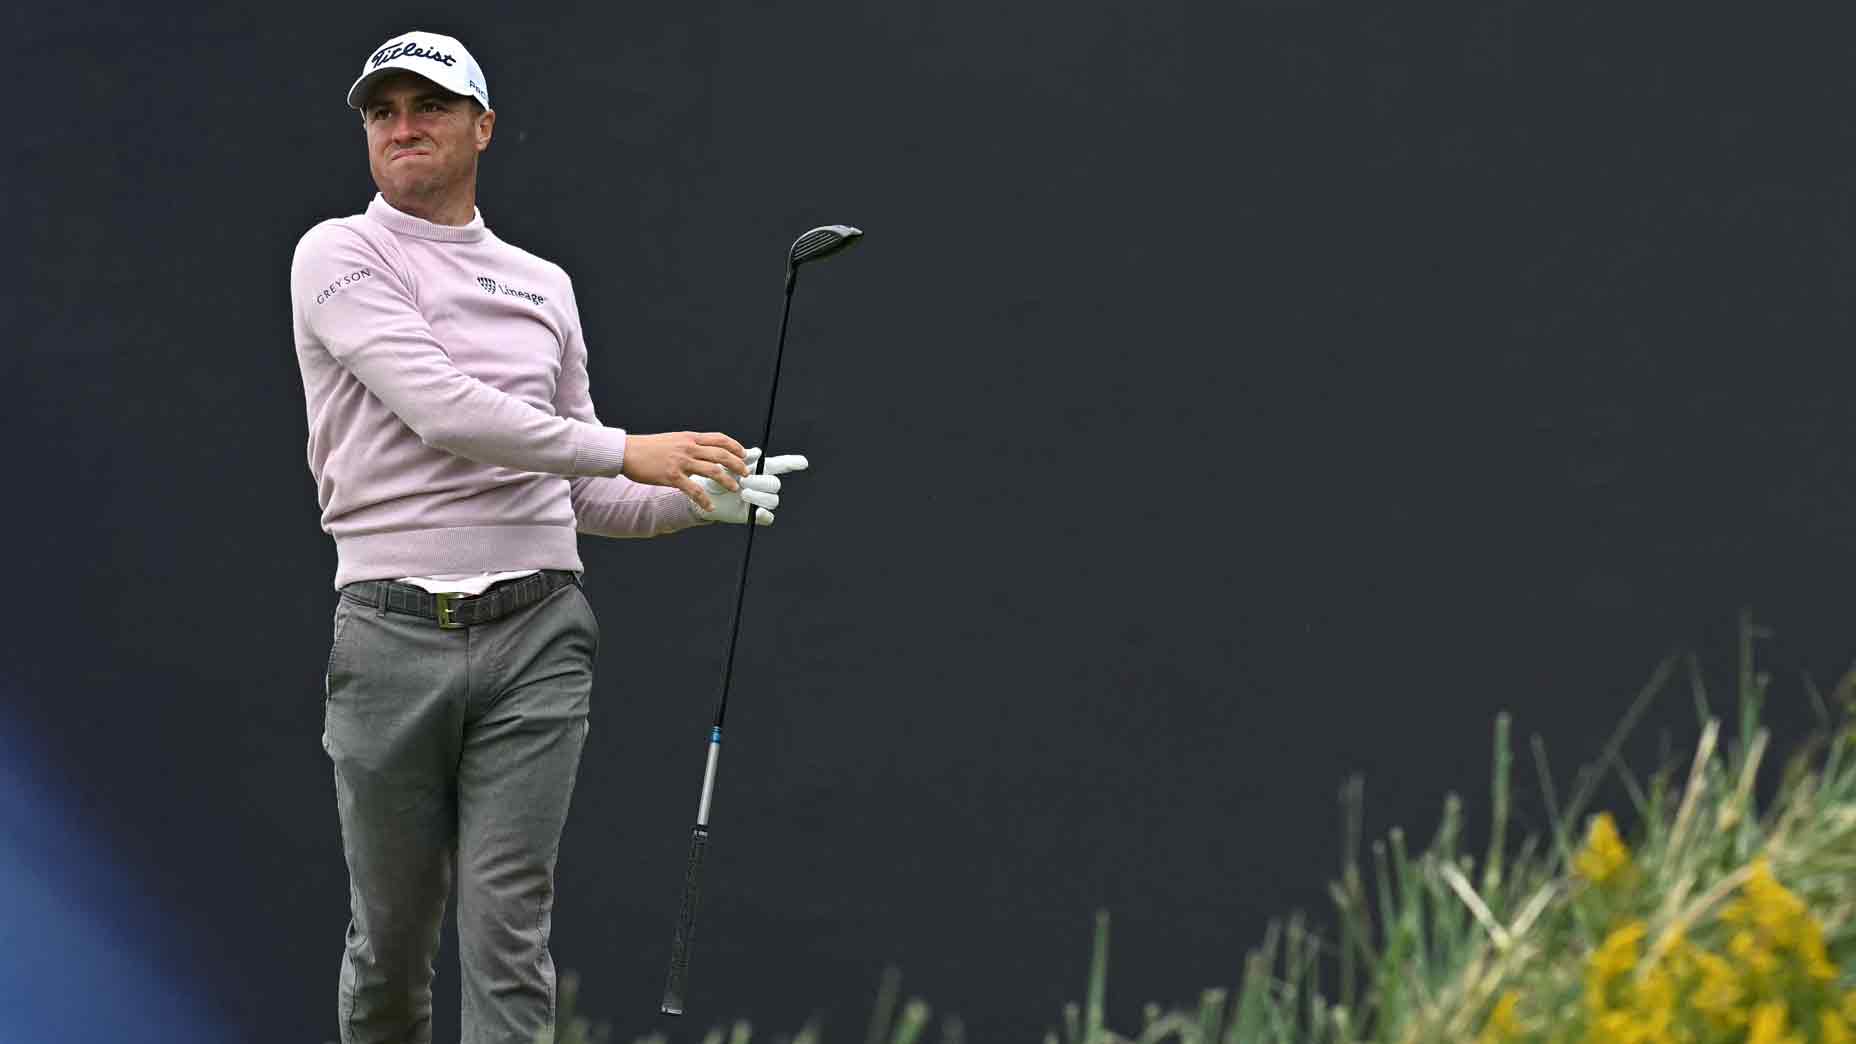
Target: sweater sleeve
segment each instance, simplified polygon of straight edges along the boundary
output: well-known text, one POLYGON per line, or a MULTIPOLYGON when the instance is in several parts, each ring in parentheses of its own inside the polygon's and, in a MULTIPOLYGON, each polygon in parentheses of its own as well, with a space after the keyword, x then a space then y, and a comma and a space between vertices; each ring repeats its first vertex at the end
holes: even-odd
POLYGON ((331 354, 427 445, 487 465, 568 476, 618 475, 623 463, 625 432, 602 427, 594 420, 551 415, 458 370, 437 340, 404 279, 358 232, 328 221, 307 232, 296 249, 291 276, 293 302, 309 331, 331 354))
MULTIPOLYGON (((693 503, 678 489, 640 484, 622 476, 570 479, 569 483, 577 531, 590 535, 621 538, 659 536, 706 523, 696 516, 693 503)), ((588 355, 570 282, 567 297, 568 329, 554 401, 559 415, 594 425, 599 423, 591 400, 588 355)))

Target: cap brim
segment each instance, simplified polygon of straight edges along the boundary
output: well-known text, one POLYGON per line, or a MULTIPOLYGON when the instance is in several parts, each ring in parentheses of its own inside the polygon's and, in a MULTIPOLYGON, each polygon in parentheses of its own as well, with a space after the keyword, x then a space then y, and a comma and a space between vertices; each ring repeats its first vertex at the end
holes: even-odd
POLYGON ((447 93, 459 97, 472 98, 472 95, 459 93, 453 88, 423 75, 418 70, 392 64, 388 64, 366 73, 357 79, 351 87, 347 95, 347 104, 352 109, 360 110, 374 84, 386 76, 398 72, 406 72, 426 80, 447 93))

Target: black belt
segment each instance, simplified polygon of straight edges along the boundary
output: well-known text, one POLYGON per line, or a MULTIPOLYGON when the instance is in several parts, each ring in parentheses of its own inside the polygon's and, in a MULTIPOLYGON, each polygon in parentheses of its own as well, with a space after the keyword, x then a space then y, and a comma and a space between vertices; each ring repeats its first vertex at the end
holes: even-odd
POLYGON ((391 611, 435 620, 440 628, 455 629, 488 623, 536 603, 564 587, 579 582, 573 571, 545 570, 529 576, 499 582, 478 595, 433 594, 413 585, 389 581, 360 581, 344 586, 341 590, 344 597, 391 611))

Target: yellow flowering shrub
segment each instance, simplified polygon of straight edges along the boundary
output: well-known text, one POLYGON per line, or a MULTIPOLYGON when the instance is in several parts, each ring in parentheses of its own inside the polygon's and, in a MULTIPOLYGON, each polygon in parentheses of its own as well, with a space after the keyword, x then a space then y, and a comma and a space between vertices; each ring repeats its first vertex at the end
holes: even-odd
POLYGON ((1788 952, 1795 958, 1806 977, 1822 984, 1836 980, 1837 970, 1830 961, 1823 939, 1822 926, 1810 915, 1803 901, 1773 878, 1769 861, 1762 857, 1754 862, 1751 875, 1741 897, 1722 911, 1721 921, 1738 929, 1731 945, 1764 973, 1771 974, 1776 968, 1779 954, 1788 952))
POLYGON ((1614 819, 1607 811, 1592 818, 1584 846, 1574 859, 1574 870, 1582 878, 1600 886, 1622 881, 1630 876, 1632 869, 1631 854, 1618 832, 1614 819))
POLYGON ((1770 1001, 1758 1005, 1751 1017, 1751 1026, 1746 1038, 1747 1044, 1806 1044, 1801 1035, 1786 1033, 1787 1023, 1787 1008, 1782 1002, 1770 1001))
POLYGON ((1476 1044, 1508 1044, 1520 1038, 1522 1027, 1517 1015, 1520 994, 1512 990, 1503 994, 1497 1001, 1476 1044))
MULTIPOLYGON (((1496 1000, 1476 1044, 1513 1044, 1535 1038, 1562 1044, 1856 1044, 1856 990, 1836 990, 1840 973, 1825 945, 1824 928, 1800 897, 1781 883, 1764 857, 1753 862, 1748 878, 1713 920, 1692 927, 1705 943, 1679 935, 1657 944, 1645 920, 1632 918, 1614 924, 1584 960, 1577 1024, 1554 1026, 1550 1011, 1540 1011, 1548 1031, 1544 1039, 1522 1033, 1529 997, 1511 990, 1496 1000)), ((1631 856, 1609 815, 1593 818, 1585 843, 1574 859, 1574 873, 1589 883, 1613 890, 1631 878, 1631 856)))
POLYGON ((1718 1029, 1736 1029, 1746 1024, 1746 993, 1732 964, 1717 954, 1694 947, 1693 958, 1700 972, 1688 1002, 1712 1027, 1718 1029))

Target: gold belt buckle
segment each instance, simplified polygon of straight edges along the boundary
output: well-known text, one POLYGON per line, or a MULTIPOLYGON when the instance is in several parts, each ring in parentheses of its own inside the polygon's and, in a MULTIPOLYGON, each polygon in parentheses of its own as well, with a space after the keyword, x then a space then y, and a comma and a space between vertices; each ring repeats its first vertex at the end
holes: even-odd
POLYGON ((442 629, 460 629, 466 626, 456 621, 455 616, 456 600, 463 596, 453 593, 435 593, 438 626, 442 629))

